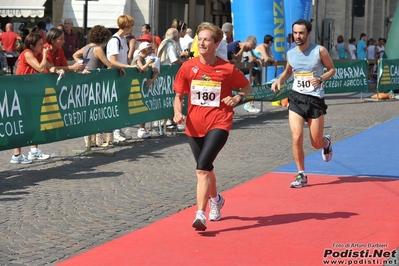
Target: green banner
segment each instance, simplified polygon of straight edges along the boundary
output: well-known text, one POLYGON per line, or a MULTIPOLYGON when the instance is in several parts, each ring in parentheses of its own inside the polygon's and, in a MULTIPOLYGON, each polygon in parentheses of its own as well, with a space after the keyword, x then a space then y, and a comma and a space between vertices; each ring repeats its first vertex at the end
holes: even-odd
POLYGON ((340 93, 353 92, 368 92, 368 62, 365 60, 337 60, 333 62, 336 69, 336 73, 333 77, 329 79, 324 82, 326 94, 340 93))
MULTIPOLYGON (((77 73, 68 73, 57 82, 57 75, 51 74, 21 75, 13 76, 0 76, 0 113, 1 117, 0 128, 0 150, 3 150, 35 144, 41 144, 79 137, 95 133, 110 131, 114 129, 132 126, 147 122, 173 117, 173 108, 174 94, 173 90, 174 78, 180 66, 163 66, 157 79, 148 89, 145 84, 151 73, 138 74, 137 69, 126 69, 126 75, 122 77, 116 69, 105 69, 85 75, 77 73)), ((336 62, 337 72, 333 78, 325 82, 326 93, 334 93, 367 91, 367 61, 363 60, 336 62)), ((287 97, 292 87, 292 79, 282 84, 281 90, 276 93, 271 92, 271 81, 259 86, 254 86, 252 93, 248 96, 246 100, 269 101, 276 101, 287 97)))
POLYGON ((288 80, 282 84, 281 83, 280 89, 279 91, 275 93, 271 90, 271 86, 275 79, 274 79, 263 85, 261 85, 253 86, 253 88, 252 92, 248 95, 247 100, 252 101, 250 100, 265 101, 276 101, 281 100, 288 97, 288 95, 291 90, 293 82, 293 78, 288 80))
POLYGON ((136 68, 126 69, 126 75, 121 77, 118 70, 114 69, 94 71, 90 74, 68 73, 57 83, 57 76, 53 74, 44 74, 9 76, 1 76, 0 109, 1 118, 0 127, 0 149, 4 150, 20 146, 53 142, 66 139, 74 138, 98 132, 103 132, 169 117, 173 117, 173 104, 174 98, 173 85, 178 66, 162 67, 159 77, 149 88, 144 87, 146 80, 150 77, 150 73, 138 74, 136 68))
POLYGON ((378 81, 378 85, 377 90, 380 92, 387 92, 391 90, 397 90, 399 87, 399 59, 380 59, 379 62, 378 81))

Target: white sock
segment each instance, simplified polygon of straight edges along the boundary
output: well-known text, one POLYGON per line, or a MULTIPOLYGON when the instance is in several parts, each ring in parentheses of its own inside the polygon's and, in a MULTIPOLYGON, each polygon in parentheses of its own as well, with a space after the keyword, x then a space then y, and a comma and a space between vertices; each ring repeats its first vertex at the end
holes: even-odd
POLYGON ((301 175, 306 176, 305 171, 298 171, 298 174, 303 174, 301 175))
POLYGON ((38 150, 38 148, 32 148, 30 149, 32 153, 36 153, 38 150))
POLYGON ((219 194, 216 194, 218 195, 214 198, 211 198, 211 199, 214 203, 218 203, 220 199, 219 194))
POLYGON ((205 217, 205 211, 201 210, 197 210, 197 214, 203 214, 205 217))

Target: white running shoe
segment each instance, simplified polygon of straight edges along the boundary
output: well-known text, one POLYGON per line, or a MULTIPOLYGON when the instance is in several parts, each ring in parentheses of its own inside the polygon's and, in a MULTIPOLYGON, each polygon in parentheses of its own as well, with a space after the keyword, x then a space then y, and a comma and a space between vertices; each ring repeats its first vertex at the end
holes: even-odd
POLYGON ((183 124, 177 124, 177 129, 181 131, 185 130, 185 124, 181 123, 183 124))
POLYGON ((197 231, 205 231, 207 229, 206 224, 206 218, 204 214, 202 212, 198 211, 197 210, 195 220, 193 221, 192 226, 197 231))
POLYGON ((151 136, 147 131, 145 128, 140 128, 138 131, 138 138, 146 139, 151 138, 151 136))
POLYGON ((32 163, 32 160, 28 160, 24 155, 21 154, 17 156, 13 155, 10 161, 10 163, 15 164, 28 164, 32 163))
POLYGON ((329 142, 329 146, 327 148, 323 148, 322 151, 322 157, 325 162, 326 162, 330 161, 333 155, 332 143, 331 136, 328 134, 324 134, 324 136, 329 142))
POLYGON ((243 108, 247 111, 251 113, 259 113, 260 111, 260 110, 256 108, 252 105, 250 103, 246 103, 243 108))
POLYGON ((114 130, 113 135, 113 142, 116 143, 122 142, 126 141, 126 138, 125 138, 120 135, 120 131, 118 130, 114 130))
POLYGON ((210 209, 209 216, 209 220, 212 221, 216 221, 220 220, 221 216, 221 214, 220 209, 224 206, 225 200, 219 193, 219 201, 216 203, 214 203, 211 199, 209 202, 210 209))
POLYGON ((28 156, 28 160, 32 160, 31 161, 36 159, 43 160, 50 158, 50 155, 44 154, 40 151, 42 150, 36 150, 38 151, 34 152, 29 151, 28 156))
POLYGON ((124 140, 129 140, 133 138, 131 137, 133 136, 126 134, 130 131, 128 127, 126 130, 126 132, 124 132, 121 130, 119 131, 119 135, 124 138, 126 139, 124 140))
POLYGON ((295 181, 293 181, 290 185, 291 188, 301 188, 307 186, 308 186, 307 180, 307 176, 301 173, 298 173, 296 177, 295 181))

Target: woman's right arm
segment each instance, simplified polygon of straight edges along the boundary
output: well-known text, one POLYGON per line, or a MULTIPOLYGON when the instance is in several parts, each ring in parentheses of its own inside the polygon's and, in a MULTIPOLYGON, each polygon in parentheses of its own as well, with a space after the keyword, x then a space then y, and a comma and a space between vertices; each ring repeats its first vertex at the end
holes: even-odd
POLYGON ((184 94, 176 92, 174 102, 174 106, 173 104, 174 110, 174 117, 173 119, 175 123, 180 124, 184 122, 185 118, 186 117, 182 114, 183 104, 184 94))
POLYGON ((38 61, 34 56, 32 52, 26 52, 24 55, 27 62, 27 63, 39 73, 44 73, 47 67, 47 60, 46 56, 47 52, 44 52, 47 49, 45 48, 44 47, 43 53, 43 58, 41 62, 38 62, 38 61))
POLYGON ((82 47, 82 48, 75 52, 73 55, 74 60, 77 62, 84 57, 83 56, 84 47, 82 47))

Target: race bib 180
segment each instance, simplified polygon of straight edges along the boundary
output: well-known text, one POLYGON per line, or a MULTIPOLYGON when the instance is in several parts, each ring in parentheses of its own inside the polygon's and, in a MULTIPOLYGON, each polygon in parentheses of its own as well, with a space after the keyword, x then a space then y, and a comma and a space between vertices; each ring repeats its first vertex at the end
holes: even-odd
POLYGON ((196 105, 210 107, 219 107, 220 105, 221 86, 221 82, 206 81, 200 80, 193 80, 191 84, 191 104, 196 105))

